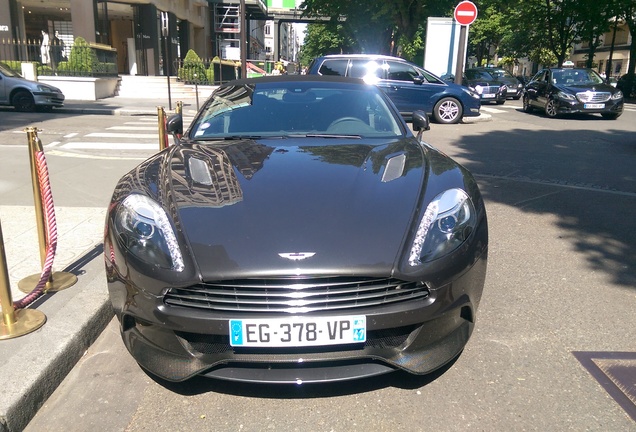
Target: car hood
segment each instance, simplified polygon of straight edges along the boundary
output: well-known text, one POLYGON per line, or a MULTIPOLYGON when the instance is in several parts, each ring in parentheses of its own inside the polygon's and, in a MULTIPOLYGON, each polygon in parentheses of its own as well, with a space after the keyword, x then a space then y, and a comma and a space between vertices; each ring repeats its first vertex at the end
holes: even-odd
POLYGON ((396 140, 380 145, 357 143, 353 140, 328 139, 331 145, 322 145, 326 139, 303 139, 302 145, 290 145, 289 140, 234 141, 229 144, 184 144, 169 154, 171 191, 175 224, 204 280, 269 274, 278 275, 322 273, 373 274, 386 274, 391 272, 401 252, 422 192, 426 167, 424 150, 413 138, 396 140))
POLYGON ((579 85, 554 85, 560 90, 565 91, 572 94, 589 91, 594 92, 608 92, 612 94, 616 93, 617 89, 612 86, 604 84, 598 84, 594 85, 586 84, 579 85))

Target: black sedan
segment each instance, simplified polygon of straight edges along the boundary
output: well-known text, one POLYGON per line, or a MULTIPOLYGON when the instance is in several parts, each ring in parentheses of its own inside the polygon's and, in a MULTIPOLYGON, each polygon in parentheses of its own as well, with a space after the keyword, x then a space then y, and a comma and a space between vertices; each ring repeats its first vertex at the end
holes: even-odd
POLYGON ((507 96, 507 88, 506 84, 500 81, 489 73, 487 70, 480 68, 472 68, 465 71, 462 84, 476 91, 481 97, 481 103, 494 103, 501 105, 505 103, 507 96))
POLYGON ((607 119, 617 119, 622 114, 624 102, 623 93, 618 89, 610 85, 594 70, 583 68, 548 68, 538 72, 526 86, 523 97, 523 112, 532 112, 535 108, 541 110, 549 117, 553 118, 560 115, 581 113, 592 114, 597 113, 607 119))
MULTIPOLYGON (((104 242, 108 289, 126 347, 144 369, 168 381, 182 381, 198 375, 227 380, 293 384, 362 378, 399 370, 425 375, 459 356, 472 333, 486 275, 488 235, 486 212, 476 181, 466 169, 414 136, 386 95, 376 87, 355 79, 299 75, 241 80, 222 85, 211 96, 183 136, 178 115, 169 119, 168 128, 179 140, 125 175, 116 186, 108 211, 104 242)), ((413 112, 413 129, 421 131, 429 127, 426 113, 413 112)))

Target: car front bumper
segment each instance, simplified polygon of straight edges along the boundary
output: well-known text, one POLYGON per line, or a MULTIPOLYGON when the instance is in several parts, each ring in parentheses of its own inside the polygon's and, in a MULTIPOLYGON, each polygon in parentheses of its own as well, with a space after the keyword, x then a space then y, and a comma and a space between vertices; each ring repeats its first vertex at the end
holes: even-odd
MULTIPOLYGON (((294 348, 237 348, 230 345, 229 319, 256 317, 252 314, 220 313, 167 305, 161 296, 155 296, 133 284, 132 279, 120 275, 116 267, 107 268, 110 297, 119 320, 122 337, 128 350, 141 366, 153 374, 169 381, 182 381, 198 375, 234 381, 276 383, 332 382, 367 377, 400 370, 415 374, 427 374, 443 366, 460 354, 472 333, 485 279, 488 252, 484 250, 468 269, 448 283, 430 290, 428 298, 344 312, 339 315, 365 315, 367 323, 367 339, 365 343, 337 346, 294 348)), ((320 316, 334 315, 322 312, 320 316)))
POLYGON ((54 92, 33 92, 34 99, 35 105, 40 106, 47 106, 62 107, 64 103, 65 97, 62 93, 54 92))
POLYGON ((558 99, 557 110, 559 114, 576 114, 580 113, 599 114, 622 114, 624 104, 623 100, 615 101, 609 100, 603 103, 591 105, 582 103, 578 101, 571 101, 560 99, 558 99), (602 107, 597 106, 602 104, 602 107))

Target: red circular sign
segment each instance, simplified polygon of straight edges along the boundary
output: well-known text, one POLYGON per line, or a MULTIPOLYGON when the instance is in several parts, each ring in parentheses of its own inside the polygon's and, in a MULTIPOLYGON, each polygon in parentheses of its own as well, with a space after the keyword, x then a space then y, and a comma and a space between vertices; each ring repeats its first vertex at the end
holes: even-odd
POLYGON ((454 13, 454 17, 457 22, 462 25, 469 25, 473 23, 477 17, 477 8, 475 4, 470 1, 461 1, 456 7, 454 13))

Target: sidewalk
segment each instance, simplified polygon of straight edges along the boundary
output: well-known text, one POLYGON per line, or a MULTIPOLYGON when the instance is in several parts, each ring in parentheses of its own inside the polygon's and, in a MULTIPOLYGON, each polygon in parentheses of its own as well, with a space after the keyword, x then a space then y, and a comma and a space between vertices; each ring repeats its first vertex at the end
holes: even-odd
MULTIPOLYGON (((19 337, 6 339, 6 326, 0 333, 0 381, 3 385, 3 394, 0 400, 0 432, 17 432, 23 429, 103 330, 113 317, 106 289, 102 253, 102 239, 106 209, 91 207, 55 207, 58 239, 53 271, 77 275, 77 282, 69 288, 42 296, 29 307, 41 311, 46 317, 46 323, 38 330, 19 337)), ((0 209, 5 257, 11 291, 12 300, 16 301, 26 296, 20 289, 19 283, 28 277, 38 277, 41 271, 40 248, 36 224, 35 210, 33 206, 6 205, 2 203, 0 209)), ((96 101, 66 101, 65 107, 52 111, 64 113, 116 115, 157 115, 157 106, 163 106, 168 115, 174 112, 178 102, 173 99, 170 111, 168 99, 127 99, 115 97, 96 101)), ((197 100, 182 100, 184 115, 190 116, 196 114, 197 100)), ((26 283, 26 292, 32 288, 26 283)))

